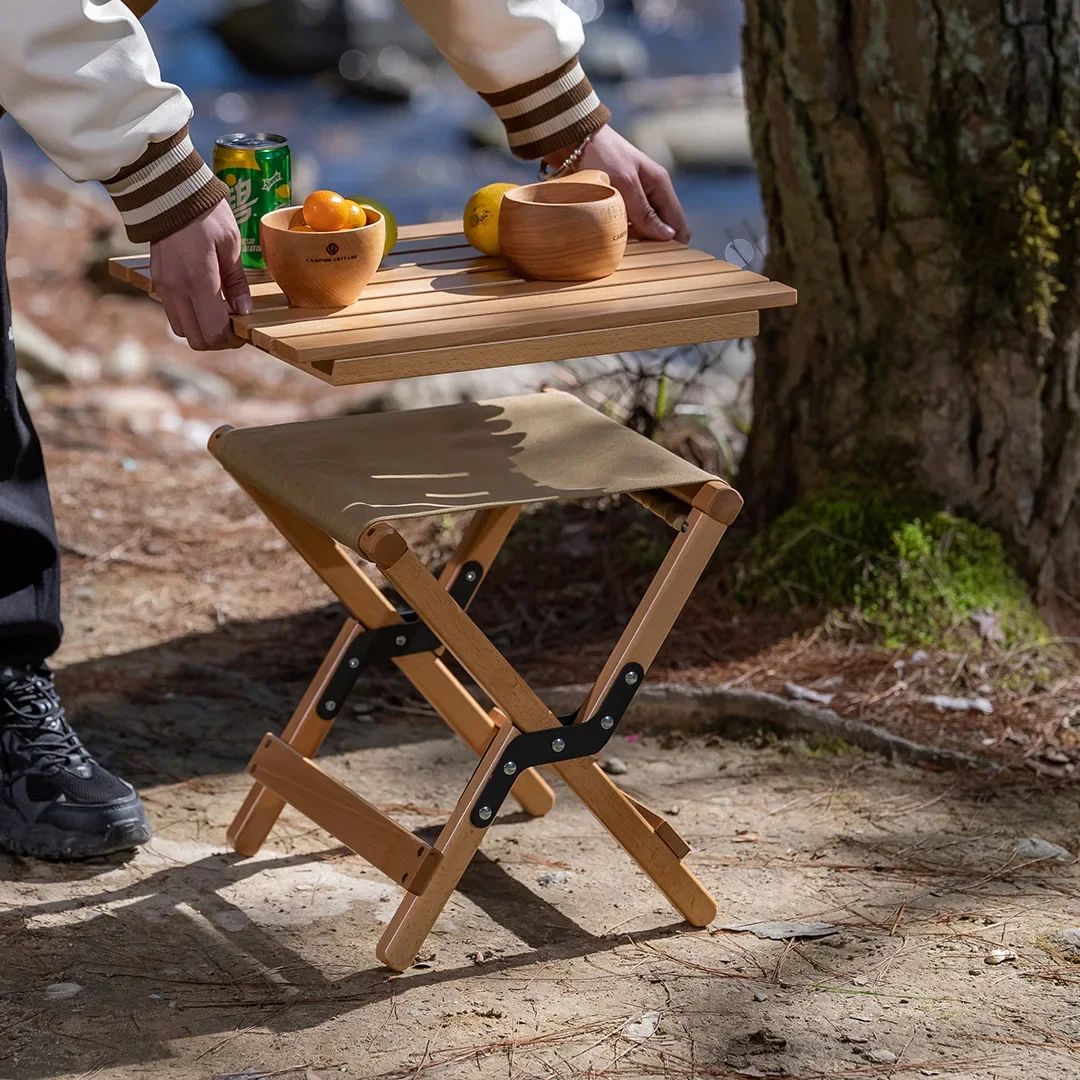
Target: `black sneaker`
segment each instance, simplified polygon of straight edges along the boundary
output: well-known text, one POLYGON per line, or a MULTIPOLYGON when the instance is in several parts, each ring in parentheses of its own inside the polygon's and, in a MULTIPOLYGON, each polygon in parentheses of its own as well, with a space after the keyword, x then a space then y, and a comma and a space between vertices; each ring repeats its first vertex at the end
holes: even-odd
POLYGON ((130 848, 148 840, 151 834, 140 799, 132 786, 109 773, 94 761, 67 722, 48 666, 44 665, 0 667, 0 848, 12 854, 62 860, 82 859, 130 848))

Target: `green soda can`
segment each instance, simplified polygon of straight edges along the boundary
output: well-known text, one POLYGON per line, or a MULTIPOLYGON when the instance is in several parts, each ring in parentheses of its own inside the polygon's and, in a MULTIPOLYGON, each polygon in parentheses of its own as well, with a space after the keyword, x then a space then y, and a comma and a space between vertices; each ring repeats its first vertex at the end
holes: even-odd
POLYGON ((242 243, 242 266, 251 269, 265 269, 260 240, 260 221, 264 215, 291 202, 291 159, 287 139, 280 135, 257 133, 234 133, 216 138, 213 156, 213 172, 229 187, 229 202, 240 232, 242 243))

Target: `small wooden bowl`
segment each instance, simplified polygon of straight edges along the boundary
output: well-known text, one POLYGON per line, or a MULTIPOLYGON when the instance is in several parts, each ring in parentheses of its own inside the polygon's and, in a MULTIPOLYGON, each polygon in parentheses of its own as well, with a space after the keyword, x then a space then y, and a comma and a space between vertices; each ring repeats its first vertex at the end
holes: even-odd
POLYGON ((290 232, 288 225, 299 207, 291 206, 272 211, 260 220, 260 238, 267 269, 293 306, 308 308, 338 308, 354 303, 376 271, 382 259, 385 239, 385 221, 379 212, 368 209, 368 214, 377 214, 376 220, 363 227, 329 232, 290 232))
POLYGON ((526 277, 544 280, 592 280, 608 276, 619 267, 627 241, 627 220, 624 202, 618 191, 609 185, 568 180, 555 183, 545 182, 520 187, 506 192, 500 209, 499 239, 502 252, 515 268, 526 277))

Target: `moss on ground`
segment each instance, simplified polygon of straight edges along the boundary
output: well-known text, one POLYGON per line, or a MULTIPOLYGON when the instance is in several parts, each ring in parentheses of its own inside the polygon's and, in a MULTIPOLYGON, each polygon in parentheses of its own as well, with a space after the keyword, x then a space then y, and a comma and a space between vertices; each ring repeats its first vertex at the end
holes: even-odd
POLYGON ((919 645, 959 646, 999 637, 1002 644, 1044 644, 1050 635, 1031 602, 1024 582, 1008 563, 999 534, 952 514, 934 509, 912 492, 885 497, 852 482, 818 493, 782 515, 747 551, 736 592, 743 604, 764 603, 779 609, 807 606, 856 611, 888 646, 919 645), (975 626, 975 616, 983 618, 982 636, 975 626))

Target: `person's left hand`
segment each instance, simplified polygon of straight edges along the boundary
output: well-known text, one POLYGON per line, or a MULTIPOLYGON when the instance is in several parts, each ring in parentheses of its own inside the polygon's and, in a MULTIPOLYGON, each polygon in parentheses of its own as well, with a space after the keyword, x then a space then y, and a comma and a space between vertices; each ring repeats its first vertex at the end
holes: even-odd
MULTIPOLYGON (((667 170, 644 154, 608 125, 597 131, 577 162, 578 169, 598 169, 608 174, 612 184, 623 196, 630 225, 644 238, 654 240, 675 240, 688 244, 690 237, 689 226, 667 170)), ((547 163, 557 169, 575 147, 568 147, 546 156, 547 163)))

